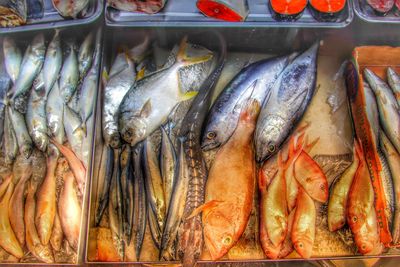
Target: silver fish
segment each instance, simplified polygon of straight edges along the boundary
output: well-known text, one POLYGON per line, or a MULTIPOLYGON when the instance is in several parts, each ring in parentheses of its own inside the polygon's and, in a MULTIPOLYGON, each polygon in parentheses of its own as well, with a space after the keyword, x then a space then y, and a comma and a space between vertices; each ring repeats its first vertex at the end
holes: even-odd
POLYGON ((127 238, 127 243, 130 244, 131 232, 131 222, 133 211, 133 187, 132 174, 133 176, 131 165, 132 164, 131 157, 131 148, 128 144, 124 144, 121 151, 120 158, 121 181, 122 205, 122 215, 123 219, 122 223, 124 228, 124 232, 127 238))
POLYGON ((147 210, 148 214, 148 222, 151 235, 155 246, 159 249, 162 235, 162 231, 158 222, 157 216, 150 205, 149 203, 149 206, 147 210))
POLYGON ((303 53, 296 58, 281 74, 271 90, 271 94, 268 99, 264 103, 258 119, 255 135, 256 158, 258 162, 264 161, 277 152, 294 127, 302 117, 314 93, 316 85, 317 59, 319 44, 316 43, 303 53))
POLYGON ((62 99, 59 91, 59 87, 57 82, 55 82, 53 87, 48 96, 46 104, 47 127, 49 131, 50 136, 54 138, 58 144, 63 144, 65 137, 64 122, 64 103, 62 99))
POLYGON ((59 84, 60 92, 65 103, 68 103, 77 88, 79 79, 78 61, 74 47, 72 43, 68 46, 70 47, 69 51, 69 55, 67 57, 64 62, 61 70, 59 84))
POLYGON ((68 141, 68 142, 76 156, 82 161, 83 157, 82 156, 82 149, 83 141, 85 137, 85 133, 80 127, 82 122, 78 114, 77 114, 70 108, 66 105, 64 105, 64 114, 63 118, 65 131, 68 141))
POLYGON ((168 207, 171 199, 173 187, 175 182, 176 157, 176 154, 174 146, 169 136, 163 126, 161 126, 162 138, 161 138, 160 161, 160 166, 163 184, 163 187, 165 195, 166 207, 168 207))
POLYGON ((187 41, 185 37, 181 43, 180 48, 175 61, 172 65, 145 77, 137 82, 128 92, 121 103, 119 110, 119 127, 122 138, 127 142, 133 146, 143 140, 164 123, 165 123, 168 117, 173 110, 179 103, 192 98, 198 93, 196 92, 182 92, 178 73, 181 68, 205 62, 212 58, 212 53, 196 57, 187 57, 186 53, 187 41))
POLYGON ((33 39, 32 43, 28 47, 23 58, 20 69, 20 73, 14 85, 13 92, 14 94, 12 98, 15 107, 19 112, 24 113, 26 112, 27 97, 26 94, 33 84, 34 80, 41 70, 44 62, 46 46, 43 34, 39 34, 33 39))
POLYGON ((82 86, 82 83, 78 85, 77 88, 71 98, 67 105, 74 111, 79 114, 80 114, 80 102, 79 97, 80 99, 80 94, 82 86))
POLYGON ((202 146, 203 150, 210 150, 225 144, 232 134, 236 127, 239 119, 240 112, 245 101, 251 97, 255 99, 260 103, 263 103, 279 75, 289 63, 291 56, 285 56, 259 61, 248 66, 239 72, 225 88, 211 108, 207 119, 206 126, 202 140, 202 146))
POLYGON ((29 158, 32 152, 33 147, 32 140, 30 136, 26 125, 24 116, 12 107, 10 105, 8 108, 8 112, 10 116, 12 124, 14 130, 18 145, 20 153, 26 157, 24 158, 29 158))
POLYGON ((386 204, 386 208, 384 212, 385 216, 386 215, 390 230, 391 229, 393 229, 393 222, 395 210, 395 202, 394 189, 393 180, 389 165, 387 159, 384 154, 380 151, 378 151, 379 158, 382 168, 380 172, 380 176, 382 181, 382 186, 384 194, 386 204))
POLYGON ((124 67, 122 71, 115 75, 111 76, 104 90, 104 98, 102 119, 103 131, 103 136, 106 144, 114 148, 117 148, 121 146, 121 140, 118 129, 118 117, 119 107, 125 95, 134 83, 136 74, 135 75, 134 65, 132 61, 126 56, 123 57, 124 63, 124 67))
POLYGON ((387 70, 387 79, 391 89, 393 89, 392 90, 399 105, 400 107, 400 76, 395 70, 390 67, 387 70))
POLYGON ((83 12, 88 6, 89 4, 89 0, 78 0, 80 1, 72 0, 52 0, 53 5, 60 15, 64 17, 68 17, 77 18, 79 14, 83 12))
POLYGON ((8 74, 10 77, 13 83, 15 83, 15 82, 18 77, 20 70, 22 59, 22 55, 20 50, 13 39, 9 37, 5 37, 3 43, 3 49, 5 66, 8 74))
POLYGON ((0 17, 0 25, 3 27, 13 27, 22 25, 26 23, 27 17, 27 5, 26 0, 2 0, 0 3, 1 16, 0 17))
POLYGON ((46 98, 50 91, 53 87, 59 75, 61 69, 62 63, 62 52, 60 40, 60 31, 57 29, 52 39, 47 48, 45 59, 43 67, 44 79, 44 85, 46 93, 46 98))
POLYGON ((90 32, 85 38, 83 42, 80 47, 78 55, 79 68, 80 78, 83 79, 86 75, 92 64, 93 59, 94 45, 94 33, 90 32))
POLYGON ((376 101, 378 106, 380 122, 384 131, 386 135, 399 152, 400 150, 400 129, 398 126, 400 123, 399 105, 398 105, 393 93, 387 84, 383 81, 375 74, 366 67, 364 70, 364 76, 374 93, 376 98, 376 101))
POLYGON ((379 124, 379 115, 377 103, 375 96, 372 90, 368 84, 364 82, 364 87, 365 105, 365 112, 367 116, 368 122, 372 130, 374 145, 375 149, 377 149, 379 142, 380 129, 379 124))
MULTIPOLYGON (((8 101, 8 97, 7 95, 12 83, 12 81, 6 70, 5 66, 2 64, 0 64, 0 144, 3 140, 5 116, 6 105, 8 101)), ((1 58, 4 58, 4 54, 3 56, 1 49, 0 54, 1 58)))
POLYGON ((35 86, 33 86, 31 91, 30 96, 28 103, 27 112, 25 116, 30 136, 31 136, 32 140, 38 149, 44 152, 46 151, 49 140, 47 133, 48 133, 46 115, 46 91, 43 79, 44 79, 43 72, 41 72, 35 81, 35 86))
POLYGON ((4 144, 3 142, 6 162, 8 164, 12 164, 12 163, 15 159, 18 153, 18 145, 17 140, 10 116, 9 108, 5 107, 4 134, 4 144))

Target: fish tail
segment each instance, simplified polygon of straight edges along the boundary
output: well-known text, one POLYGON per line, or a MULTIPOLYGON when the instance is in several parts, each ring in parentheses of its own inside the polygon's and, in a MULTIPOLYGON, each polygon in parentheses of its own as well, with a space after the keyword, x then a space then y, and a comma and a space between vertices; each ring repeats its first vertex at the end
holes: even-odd
POLYGON ((177 54, 177 61, 184 65, 184 66, 188 66, 197 64, 209 61, 213 56, 212 52, 208 54, 203 56, 195 57, 188 57, 186 53, 188 43, 187 40, 187 36, 186 36, 182 39, 179 50, 177 54))

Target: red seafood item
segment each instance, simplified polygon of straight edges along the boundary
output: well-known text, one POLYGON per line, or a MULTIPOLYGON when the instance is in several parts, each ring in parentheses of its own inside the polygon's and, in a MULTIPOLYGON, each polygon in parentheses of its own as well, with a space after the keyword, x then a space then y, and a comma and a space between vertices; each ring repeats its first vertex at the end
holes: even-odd
POLYGON ((222 20, 233 22, 244 21, 247 16, 249 11, 248 7, 247 0, 197 0, 197 7, 204 15, 222 20))
POLYGON ((395 5, 396 6, 395 15, 400 16, 400 0, 396 0, 395 5))
POLYGON ((381 15, 385 15, 393 8, 395 1, 396 0, 367 0, 367 2, 374 10, 377 14, 381 15))
POLYGON ((337 13, 343 10, 346 4, 346 0, 311 0, 310 3, 311 6, 317 11, 323 13, 337 13))
POLYGON ((108 0, 107 2, 109 6, 119 10, 131 12, 142 12, 150 14, 154 14, 159 12, 163 8, 167 1, 168 0, 108 0))
POLYGON ((280 20, 294 20, 299 18, 306 7, 307 5, 307 0, 270 0, 270 7, 271 9, 274 14, 275 19, 280 20))

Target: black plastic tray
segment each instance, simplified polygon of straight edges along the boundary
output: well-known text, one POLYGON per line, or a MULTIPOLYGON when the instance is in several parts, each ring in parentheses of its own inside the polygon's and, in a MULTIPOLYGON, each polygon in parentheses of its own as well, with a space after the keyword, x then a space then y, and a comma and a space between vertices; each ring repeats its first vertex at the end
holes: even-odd
POLYGON ((368 22, 379 23, 396 23, 400 24, 400 17, 394 15, 394 11, 393 10, 389 12, 386 16, 380 16, 376 14, 372 7, 367 4, 366 0, 353 0, 354 10, 358 17, 359 17, 363 20, 368 22))
POLYGON ((268 0, 248 0, 249 8, 249 15, 245 22, 226 22, 206 17, 198 11, 195 0, 169 0, 163 10, 157 14, 149 15, 144 13, 120 11, 106 5, 105 10, 105 18, 107 26, 124 27, 192 27, 196 26, 209 27, 299 27, 322 28, 342 28, 350 24, 353 19, 352 0, 348 0, 347 4, 344 11, 335 22, 319 22, 313 18, 307 7, 299 20, 289 22, 277 21, 273 18, 268 6, 268 0))

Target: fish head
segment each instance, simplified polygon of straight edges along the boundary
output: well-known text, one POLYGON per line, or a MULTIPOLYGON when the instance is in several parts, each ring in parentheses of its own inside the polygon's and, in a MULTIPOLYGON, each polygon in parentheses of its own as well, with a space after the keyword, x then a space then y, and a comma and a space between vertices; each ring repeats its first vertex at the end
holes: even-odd
POLYGON ((223 144, 222 135, 216 128, 217 127, 208 127, 203 135, 201 147, 205 151, 211 150, 217 148, 223 144))
POLYGON ((288 133, 288 129, 285 125, 285 121, 280 117, 275 115, 272 115, 267 117, 261 125, 264 125, 261 130, 256 132, 255 143, 256 141, 256 153, 257 161, 261 162, 267 159, 276 154, 288 133))
POLYGON ((374 249, 375 245, 375 239, 371 235, 366 232, 363 231, 364 229, 367 230, 366 223, 365 223, 358 233, 359 234, 355 235, 355 242, 357 246, 358 250, 361 254, 365 254, 369 253, 374 249))
POLYGON ((311 256, 313 244, 314 243, 312 239, 306 236, 301 236, 303 237, 298 238, 293 244, 294 247, 299 254, 304 258, 310 258, 311 256))
POLYGON ((49 143, 49 140, 47 134, 45 134, 36 132, 31 134, 32 139, 36 146, 39 150, 45 152, 49 143))
POLYGON ((27 159, 31 156, 32 152, 32 147, 30 143, 25 143, 27 144, 23 144, 20 149, 20 153, 27 159))
POLYGON ((130 118, 129 118, 127 123, 126 123, 121 127, 120 132, 123 139, 132 146, 136 145, 138 143, 146 138, 147 134, 147 127, 148 125, 146 120, 139 116, 134 116, 130 118))

